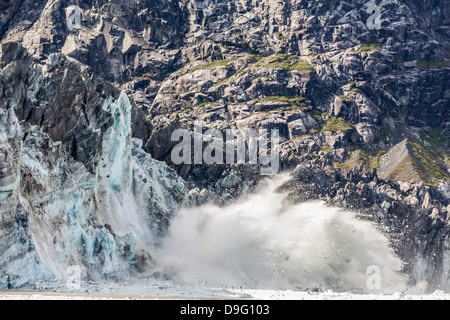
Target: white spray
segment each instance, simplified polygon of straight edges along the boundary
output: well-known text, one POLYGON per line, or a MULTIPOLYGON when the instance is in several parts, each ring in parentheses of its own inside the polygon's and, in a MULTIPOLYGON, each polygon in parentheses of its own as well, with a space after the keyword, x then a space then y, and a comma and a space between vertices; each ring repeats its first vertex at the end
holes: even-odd
POLYGON ((286 195, 275 191, 286 179, 285 174, 274 179, 265 181, 256 192, 225 208, 209 205, 193 209, 183 209, 173 221, 167 238, 156 256, 165 275, 173 277, 174 281, 188 285, 203 283, 213 286, 242 287, 253 288, 309 290, 313 289, 360 292, 385 292, 402 290, 405 286, 405 279, 400 274, 402 264, 389 246, 388 241, 374 225, 356 218, 355 214, 328 207, 320 202, 310 202, 283 208, 283 199, 286 195), (380 272, 380 288, 373 288, 368 285, 371 276, 367 273, 375 265, 380 272))

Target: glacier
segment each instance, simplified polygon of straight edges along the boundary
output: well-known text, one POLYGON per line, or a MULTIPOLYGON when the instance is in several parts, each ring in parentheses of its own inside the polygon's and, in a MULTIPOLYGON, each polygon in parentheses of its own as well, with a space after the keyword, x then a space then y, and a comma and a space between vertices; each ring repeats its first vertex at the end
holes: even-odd
POLYGON ((163 232, 164 228, 186 197, 187 193, 184 181, 167 165, 154 159, 142 150, 142 142, 131 137, 131 104, 127 95, 123 92, 117 101, 108 96, 101 108, 110 115, 112 124, 103 135, 102 148, 98 156, 99 160, 94 172, 90 172, 82 163, 73 160, 59 142, 54 142, 38 127, 19 122, 13 109, 0 108, 0 128, 1 156, 5 158, 0 167, 0 236, 0 289, 21 287, 32 284, 40 280, 54 280, 63 282, 67 279, 69 267, 78 266, 84 280, 118 280, 136 271, 144 272, 147 264, 152 261, 150 252, 157 234, 163 232))

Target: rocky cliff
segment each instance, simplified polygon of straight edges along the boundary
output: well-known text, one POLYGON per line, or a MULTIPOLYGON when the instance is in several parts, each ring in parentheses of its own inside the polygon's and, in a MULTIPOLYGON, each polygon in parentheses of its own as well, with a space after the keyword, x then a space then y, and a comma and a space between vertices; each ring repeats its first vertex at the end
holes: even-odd
POLYGON ((88 277, 118 276, 130 265, 140 270, 139 261, 150 261, 149 253, 139 251, 146 238, 123 229, 123 207, 146 208, 136 221, 143 221, 154 234, 163 234, 177 206, 212 201, 227 203, 259 180, 257 168, 240 165, 174 165, 170 156, 174 144, 169 137, 176 128, 193 129, 194 122, 201 121, 205 129, 232 130, 237 137, 250 129, 278 129, 281 137, 281 170, 295 170, 289 188, 295 201, 318 198, 357 210, 385 225, 400 255, 407 263, 413 281, 427 280, 430 287, 448 289, 449 206, 450 6, 449 1, 410 1, 392 0, 370 1, 176 0, 79 0, 0 1, 1 58, 0 63, 0 184, 1 218, 0 265, 14 287, 33 281, 22 268, 32 264, 36 278, 63 274, 62 266, 82 261, 88 277), (61 262, 46 261, 45 252, 56 249, 61 262), (41 234, 50 225, 55 235, 41 234))

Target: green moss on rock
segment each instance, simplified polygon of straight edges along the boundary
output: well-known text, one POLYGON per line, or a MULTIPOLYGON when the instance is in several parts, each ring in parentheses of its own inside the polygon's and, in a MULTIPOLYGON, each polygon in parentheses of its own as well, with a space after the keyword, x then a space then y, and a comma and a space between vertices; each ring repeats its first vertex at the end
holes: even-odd
POLYGON ((350 131, 354 129, 354 126, 349 122, 342 118, 330 117, 327 122, 325 126, 322 130, 324 132, 339 132, 337 131, 345 132, 350 131))

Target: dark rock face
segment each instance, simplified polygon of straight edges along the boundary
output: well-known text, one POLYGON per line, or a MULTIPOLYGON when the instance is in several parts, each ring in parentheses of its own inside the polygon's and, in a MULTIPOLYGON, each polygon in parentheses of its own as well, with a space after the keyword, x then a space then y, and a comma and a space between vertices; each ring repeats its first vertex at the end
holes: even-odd
POLYGON ((87 73, 83 75, 78 65, 70 62, 62 55, 53 55, 44 67, 33 68, 33 62, 27 51, 15 43, 3 44, 2 52, 8 53, 3 56, 2 63, 7 69, 2 75, 2 83, 6 84, 2 100, 2 104, 15 110, 19 120, 25 121, 33 125, 39 125, 55 141, 61 141, 75 160, 79 161, 92 168, 101 143, 102 134, 111 123, 106 122, 102 123, 103 119, 107 119, 101 106, 107 93, 117 97, 118 91, 98 78, 90 79, 87 73), (93 128, 93 124, 101 128, 97 135, 91 132, 93 128))
MULTIPOLYGON (((233 165, 173 165, 170 154, 176 143, 170 140, 173 130, 184 128, 193 132, 194 121, 201 121, 205 129, 230 130, 239 137, 249 129, 278 129, 281 140, 280 152, 281 170, 296 170, 289 186, 296 201, 320 197, 334 204, 360 210, 386 227, 411 272, 426 268, 429 286, 442 287, 436 275, 447 272, 449 204, 450 66, 450 5, 448 1, 366 1, 294 0, 290 1, 160 0, 0 1, 0 103, 2 131, 8 141, 0 144, 0 198, 16 197, 8 205, 1 224, 19 226, 14 235, 24 235, 26 215, 29 200, 53 189, 41 184, 18 160, 23 156, 22 145, 35 152, 48 144, 62 142, 52 156, 61 156, 89 177, 101 170, 105 141, 117 120, 104 106, 120 99, 123 90, 130 99, 131 136, 142 141, 142 149, 135 147, 133 157, 143 167, 159 168, 162 160, 176 170, 172 183, 181 176, 192 189, 191 200, 197 204, 211 199, 224 205, 259 180, 258 167, 233 165), (393 154, 406 136, 409 140, 409 151, 403 154, 405 161, 391 161, 384 153, 393 154), (45 137, 32 138, 35 133, 37 127, 45 137), (34 147, 29 141, 49 141, 34 147), (155 160, 150 161, 144 153, 149 152, 155 160), (380 174, 388 167, 389 177, 380 174), (387 181, 390 176, 402 181, 387 181)), ((167 210, 155 209, 155 203, 141 195, 154 211, 150 223, 162 234, 171 220, 167 210)), ((135 179, 134 189, 144 185, 147 178, 145 174, 135 179)), ((174 186, 169 184, 176 203, 181 202, 174 186)), ((18 251, 25 250, 33 244, 24 244, 18 251)))
MULTIPOLYGON (((162 45, 165 49, 176 48, 183 40, 183 36, 186 31, 186 15, 178 2, 171 1, 97 1, 29 1, 19 1, 3 3, 1 30, 7 41, 20 41, 25 45, 36 60, 44 60, 52 53, 62 52, 90 67, 92 71, 107 80, 123 83, 132 79, 136 72, 145 72, 156 71, 161 65, 156 66, 154 61, 148 61, 148 65, 141 65, 140 60, 146 61, 153 59, 148 55, 143 55, 141 50, 151 49, 155 50, 162 45), (67 10, 73 6, 77 6, 81 13, 81 27, 68 28, 68 19, 72 14, 67 10)), ((168 60, 165 67, 167 73, 172 62, 168 60)))

